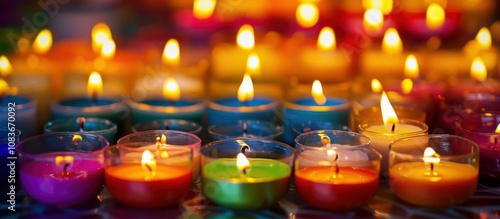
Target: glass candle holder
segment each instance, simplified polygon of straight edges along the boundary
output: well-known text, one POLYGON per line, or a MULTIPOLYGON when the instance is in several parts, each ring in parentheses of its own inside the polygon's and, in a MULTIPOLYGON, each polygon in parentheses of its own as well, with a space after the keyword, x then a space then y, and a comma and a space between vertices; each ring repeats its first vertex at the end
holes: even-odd
POLYGON ((140 208, 154 208, 178 204, 188 194, 191 189, 192 175, 192 149, 188 147, 164 147, 158 148, 148 142, 131 142, 110 147, 105 152, 105 180, 107 189, 112 196, 119 201, 129 206, 140 208))
POLYGON ((44 133, 61 132, 77 132, 93 134, 100 135, 104 136, 109 142, 115 142, 115 135, 117 131, 117 125, 109 120, 105 119, 89 117, 74 117, 72 118, 66 118, 54 120, 49 122, 44 125, 44 133))
POLYGON ((139 132, 153 130, 173 130, 187 132, 195 135, 201 138, 202 130, 202 126, 197 123, 185 120, 169 119, 162 119, 158 120, 154 120, 149 122, 140 123, 132 126, 132 130, 134 133, 139 132))
POLYGON ((149 130, 151 131, 146 131, 130 134, 121 138, 117 142, 117 144, 143 143, 144 145, 148 144, 149 146, 143 148, 152 150, 161 147, 188 147, 192 149, 193 156, 192 163, 192 178, 195 179, 198 175, 200 171, 200 164, 201 158, 200 154, 201 140, 200 138, 193 134, 188 133, 179 131, 169 130, 149 130), (161 139, 164 134, 165 140, 161 139))
MULTIPOLYGON (((352 109, 352 126, 355 132, 359 132, 359 125, 364 122, 378 120, 381 118, 382 112, 380 106, 373 106, 368 108, 358 109, 352 109)), ((424 123, 426 122, 426 113, 422 110, 410 107, 404 106, 394 105, 393 107, 395 111, 399 118, 405 119, 409 119, 418 121, 424 123)), ((380 102, 380 97, 379 100, 380 102)))
POLYGON ((202 147, 201 151, 202 155, 202 183, 203 193, 207 198, 216 203, 227 208, 248 210, 253 209, 260 209, 267 208, 275 204, 287 194, 289 186, 290 178, 292 172, 291 168, 294 157, 294 149, 286 144, 280 142, 267 140, 240 138, 216 141, 208 144, 202 147), (243 163, 237 164, 238 160, 243 163))
POLYGON ((337 124, 330 122, 319 121, 315 122, 309 121, 310 122, 306 122, 296 123, 292 125, 293 137, 293 139, 296 139, 296 137, 304 133, 307 133, 312 131, 323 130, 336 130, 347 131, 351 131, 350 128, 344 125, 337 124))
POLYGON ((500 112, 473 113, 463 118, 456 122, 456 127, 455 134, 464 137, 478 144, 480 148, 480 166, 479 171, 481 176, 486 178, 500 180, 500 116, 500 112))
POLYGON ((428 131, 428 127, 425 123, 418 121, 412 120, 400 119, 398 124, 394 127, 394 132, 391 131, 392 125, 390 124, 385 125, 382 120, 378 120, 368 121, 364 122, 359 125, 360 133, 370 138, 371 140, 371 147, 381 153, 383 157, 381 164, 381 174, 386 176, 388 172, 389 146, 394 140, 406 137, 421 135, 427 135, 428 131))
POLYGON ((382 156, 376 151, 368 147, 369 143, 368 138, 352 132, 342 132, 336 135, 347 135, 352 134, 357 137, 350 138, 351 144, 338 144, 326 146, 309 146, 301 148, 298 152, 295 163, 295 183, 297 191, 302 199, 308 203, 318 208, 331 211, 353 209, 367 204, 376 194, 379 182, 379 177, 380 163, 382 156))
POLYGON ((33 136, 37 134, 37 130, 36 126, 37 116, 38 102, 35 100, 31 100, 25 97, 6 95, 0 99, 0 121, 5 122, 5 127, 8 123, 15 124, 15 128, 21 131, 20 141, 33 136))
POLYGON ((20 159, 20 167, 19 172, 21 184, 24 190, 30 197, 39 202, 51 205, 66 207, 84 203, 96 198, 103 187, 103 175, 104 171, 103 156, 103 152, 109 145, 108 141, 103 137, 98 135, 83 133, 52 133, 35 136, 21 141, 16 148, 20 159))
POLYGON ((301 134, 295 140, 295 146, 298 151, 311 147, 317 148, 320 147, 331 147, 350 146, 363 147, 367 148, 370 147, 370 139, 362 134, 357 133, 348 131, 334 130, 317 130, 301 134))
POLYGON ((233 138, 243 137, 244 138, 251 138, 273 140, 280 140, 282 136, 283 132, 282 126, 276 125, 269 122, 264 121, 252 120, 242 120, 230 123, 225 123, 217 124, 213 125, 208 128, 208 132, 210 136, 211 141, 233 138))
POLYGON ((416 205, 435 208, 443 208, 463 203, 473 195, 476 189, 478 177, 479 157, 479 148, 477 144, 469 140, 462 137, 451 135, 425 135, 423 136, 416 136, 398 139, 391 143, 390 150, 389 173, 389 180, 391 188, 396 196, 409 203, 416 205))

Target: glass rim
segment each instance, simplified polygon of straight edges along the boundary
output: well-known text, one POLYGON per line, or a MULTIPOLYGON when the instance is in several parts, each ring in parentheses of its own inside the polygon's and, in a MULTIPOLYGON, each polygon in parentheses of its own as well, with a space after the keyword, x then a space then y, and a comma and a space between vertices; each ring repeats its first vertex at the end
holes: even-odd
MULTIPOLYGON (((36 108, 38 107, 38 100, 22 96, 17 96, 15 97, 19 97, 27 99, 28 101, 27 103, 19 104, 16 103, 16 105, 15 109, 18 110, 23 110, 27 109, 36 108)), ((2 110, 6 110, 9 108, 5 106, 0 106, 0 109, 2 110)))
MULTIPOLYGON (((146 145, 142 145, 135 147, 131 146, 128 144, 116 144, 114 145, 109 147, 104 150, 105 154, 110 151, 117 149, 123 148, 126 149, 131 152, 143 152, 146 150, 150 150, 151 152, 155 152, 159 149, 156 148, 152 149, 145 149, 143 148, 151 145, 153 144, 146 145)), ((165 147, 164 150, 171 151, 178 151, 188 153, 192 158, 193 156, 194 150, 190 147, 165 147)), ((137 144, 146 143, 150 143, 148 142, 132 142, 137 144)), ((177 155, 179 154, 174 154, 177 155)))
POLYGON ((268 110, 275 108, 278 106, 278 102, 270 98, 264 97, 255 97, 255 99, 259 98, 269 100, 270 102, 268 103, 256 106, 228 106, 217 103, 216 101, 221 100, 230 99, 232 98, 223 98, 215 100, 211 100, 208 104, 208 108, 214 110, 228 112, 245 112, 243 113, 258 112, 268 110))
POLYGON ((411 136, 400 138, 395 140, 389 144, 389 153, 394 153, 397 155, 412 156, 410 157, 418 159, 422 159, 424 158, 423 153, 419 155, 415 154, 403 153, 396 151, 393 150, 395 144, 412 139, 418 138, 437 139, 447 139, 452 138, 459 139, 466 142, 471 145, 472 149, 474 150, 470 153, 455 155, 443 155, 439 154, 439 158, 443 160, 452 160, 456 159, 469 157, 479 153, 480 148, 478 144, 468 139, 461 136, 446 134, 433 134, 429 135, 425 135, 411 136))
MULTIPOLYGON (((323 151, 334 150, 335 152, 340 151, 338 152, 347 151, 361 151, 367 153, 372 153, 376 155, 376 159, 369 159, 365 161, 372 161, 377 160, 381 161, 383 157, 379 152, 371 148, 367 147, 350 146, 346 146, 322 147, 313 147, 309 146, 301 149, 302 150, 297 150, 297 159, 300 157, 307 160, 313 160, 318 161, 318 157, 312 155, 308 155, 303 152, 308 151, 323 151)), ((350 162, 359 162, 362 160, 350 160, 350 162)))
MULTIPOLYGON (((320 132, 327 133, 340 133, 354 137, 360 137, 360 139, 362 139, 366 140, 366 144, 356 145, 350 145, 345 147, 369 147, 371 143, 371 139, 365 135, 363 134, 351 131, 337 130, 332 129, 328 129, 326 130, 316 130, 300 134, 294 140, 295 144, 300 147, 307 148, 321 148, 326 147, 325 145, 321 146, 320 147, 316 146, 305 145, 299 142, 299 138, 304 136, 317 134, 316 135, 320 134, 320 132)), ((332 146, 328 147, 331 148, 331 147, 332 146)))
POLYGON ((191 144, 175 145, 170 145, 173 146, 186 146, 198 144, 201 144, 201 139, 197 136, 194 134, 187 132, 175 130, 145 130, 147 131, 143 131, 129 134, 124 136, 117 140, 117 144, 122 144, 140 142, 148 142, 146 143, 156 142, 156 138, 152 138, 151 141, 144 141, 146 140, 131 142, 120 142, 127 138, 129 138, 132 136, 146 135, 151 134, 155 134, 159 133, 161 134, 165 134, 168 141, 168 134, 169 133, 183 135, 187 136, 197 141, 191 144), (169 132, 167 133, 164 132, 169 132))
MULTIPOLYGON (((189 131, 184 132, 193 133, 199 132, 203 129, 202 125, 199 124, 195 122, 181 119, 156 119, 146 122, 138 123, 132 126, 131 129, 134 132, 138 132, 156 130, 160 130, 158 129, 141 130, 141 131, 137 130, 138 127, 140 127, 154 124, 157 122, 168 122, 171 124, 190 125, 188 126, 195 128, 195 127, 197 128, 189 131)), ((167 130, 165 129, 159 129, 162 130, 167 130)), ((180 131, 178 130, 173 130, 176 131, 180 131)))
MULTIPOLYGON (((329 111, 336 110, 350 109, 351 105, 349 101, 348 100, 336 97, 327 96, 326 98, 328 99, 345 100, 345 103, 337 104, 339 105, 327 106, 324 105, 320 106, 312 106, 296 104, 290 100, 286 100, 284 103, 284 108, 293 109, 293 110, 312 111, 316 111, 325 112, 329 111)), ((307 96, 303 96, 295 99, 307 98, 307 96)))
MULTIPOLYGON (((266 121, 256 120, 237 120, 237 121, 229 123, 221 123, 210 125, 207 129, 208 134, 212 136, 214 136, 219 139, 223 139, 228 137, 230 138, 241 137, 243 136, 230 136, 222 134, 213 130, 216 126, 220 126, 224 127, 229 126, 238 125, 243 122, 249 122, 249 125, 250 124, 270 125, 265 127, 269 127, 273 134, 264 136, 256 136, 249 138, 251 139, 264 139, 271 138, 273 139, 281 135, 283 135, 284 131, 282 125, 272 125, 272 123, 266 121)), ((248 138, 249 137, 242 137, 244 138, 248 138)), ((216 127, 219 128, 221 127, 216 127)))
POLYGON ((107 132, 113 130, 117 130, 117 126, 116 123, 115 123, 110 120, 102 118, 94 117, 88 117, 82 116, 84 117, 73 117, 61 118, 50 121, 46 123, 43 127, 44 131, 48 130, 52 132, 72 132, 85 133, 89 133, 93 134, 101 132, 107 132), (105 124, 107 128, 98 130, 92 130, 80 132, 81 131, 55 131, 48 128, 49 124, 60 124, 66 121, 69 121, 78 119, 79 118, 85 118, 85 121, 88 122, 92 121, 97 122, 103 122, 103 124, 105 124))
POLYGON ((195 99, 191 99, 196 103, 191 105, 185 106, 157 106, 144 103, 136 101, 137 100, 127 99, 126 104, 132 109, 134 109, 144 111, 167 114, 168 113, 183 113, 194 112, 202 110, 205 108, 206 104, 204 100, 195 99))
MULTIPOLYGON (((215 145, 227 142, 236 142, 237 140, 248 141, 258 141, 264 143, 271 143, 275 145, 279 148, 283 148, 291 153, 290 154, 289 156, 285 156, 284 158, 289 158, 294 156, 295 148, 294 148, 287 144, 279 141, 263 139, 249 138, 245 138, 237 137, 239 138, 234 138, 218 140, 208 143, 204 145, 200 148, 200 153, 202 156, 214 159, 219 159, 219 157, 217 157, 211 156, 206 154, 209 148, 213 147, 213 145, 215 145)), ((251 146, 250 145, 250 150, 252 150, 251 146)))
POLYGON ((57 111, 80 111, 84 110, 86 114, 87 113, 93 113, 108 110, 112 111, 116 111, 116 108, 123 108, 124 110, 128 110, 127 109, 126 103, 124 98, 107 98, 103 97, 102 99, 108 100, 112 100, 113 102, 109 104, 100 106, 71 106, 61 105, 62 100, 63 101, 72 100, 89 99, 90 98, 82 97, 77 97, 73 98, 67 98, 56 101, 51 101, 50 105, 50 109, 52 112, 57 111))
POLYGON ((417 121, 419 120, 407 119, 399 119, 399 124, 408 124, 415 125, 420 128, 422 128, 422 130, 418 131, 397 134, 387 133, 382 133, 369 130, 366 129, 372 125, 378 124, 376 125, 384 124, 382 119, 377 119, 377 120, 373 120, 365 121, 361 122, 358 126, 359 130, 363 133, 361 134, 368 133, 371 135, 386 136, 392 136, 396 135, 401 136, 411 136, 420 135, 428 133, 428 125, 423 122, 417 121))

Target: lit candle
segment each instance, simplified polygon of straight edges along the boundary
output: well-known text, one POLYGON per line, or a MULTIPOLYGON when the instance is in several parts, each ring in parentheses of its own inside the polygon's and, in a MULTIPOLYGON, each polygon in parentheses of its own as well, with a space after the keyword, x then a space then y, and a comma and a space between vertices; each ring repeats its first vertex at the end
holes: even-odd
POLYGON ((370 120, 362 122, 359 126, 360 132, 361 133, 367 136, 372 140, 371 147, 378 151, 383 156, 381 166, 381 174, 386 175, 388 170, 389 150, 389 144, 395 140, 404 137, 420 135, 426 135, 428 130, 428 126, 422 122, 411 120, 399 119, 387 96, 384 92, 380 101, 380 105, 382 116, 382 120, 370 120))
POLYGON ((328 121, 335 124, 344 125, 348 125, 349 111, 350 105, 348 101, 344 99, 326 96, 323 92, 322 84, 317 80, 313 82, 311 89, 311 95, 307 97, 302 97, 289 101, 285 102, 283 111, 284 125, 284 143, 293 144, 293 136, 294 136, 292 128, 297 123, 309 122, 328 121))
POLYGON ((384 22, 384 16, 382 12, 378 9, 374 8, 370 8, 365 11, 363 18, 363 26, 365 30, 365 32, 369 34, 369 35, 373 35, 378 34, 381 30, 383 26, 384 22))
POLYGON ((280 142, 263 140, 239 139, 229 139, 214 142, 204 146, 201 152, 203 156, 202 181, 203 194, 212 201, 222 206, 234 209, 243 209, 247 210, 268 208, 276 203, 287 194, 291 175, 291 167, 294 153, 293 148, 280 142), (225 153, 213 153, 224 149, 225 153))
POLYGON ((18 143, 17 149, 20 159, 20 169, 19 169, 21 184, 24 190, 30 197, 39 202, 46 204, 66 207, 84 203, 93 200, 97 200, 97 196, 103 187, 103 177, 104 167, 102 153, 109 145, 106 139, 102 136, 91 134, 54 133, 37 136, 18 143))
POLYGON ((466 55, 468 59, 473 59, 479 57, 484 61, 486 67, 488 72, 493 72, 498 64, 498 50, 496 46, 492 46, 492 39, 491 34, 488 28, 482 27, 478 32, 474 40, 471 40, 464 46, 463 51, 466 55))
POLYGON ((246 72, 238 90, 237 98, 232 97, 228 98, 219 99, 212 101, 208 104, 208 124, 212 125, 229 121, 246 120, 252 120, 275 121, 277 102, 271 99, 262 97, 254 97, 254 90, 252 80, 249 74, 246 72))
POLYGON ((427 136, 417 136, 405 138, 394 141, 391 145, 391 150, 390 154, 391 160, 389 174, 390 185, 395 195, 407 202, 415 205, 436 208, 444 208, 463 203, 473 195, 476 189, 478 177, 478 170, 479 148, 476 144, 464 138, 451 135, 431 135, 427 136), (424 156, 415 153, 420 152, 424 156))
POLYGON ((319 10, 315 3, 309 2, 303 2, 297 6, 296 13, 296 19, 299 25, 304 28, 310 28, 314 26, 315 26, 319 19, 319 10))
POLYGON ((362 1, 344 1, 340 2, 339 18, 341 16, 341 23, 343 28, 348 34, 361 35, 361 37, 380 37, 385 30, 391 27, 397 27, 397 18, 392 13, 394 4, 393 0, 364 0, 362 1))
POLYGON ((174 205, 179 203, 190 192, 192 175, 191 166, 192 150, 188 148, 168 147, 151 150, 146 150, 137 144, 133 147, 130 147, 126 144, 111 147, 106 150, 105 157, 106 162, 105 173, 105 181, 107 189, 113 198, 117 199, 120 202, 133 207, 142 208, 155 208, 174 205))
POLYGON ((36 135, 38 130, 36 126, 32 123, 37 120, 37 110, 38 106, 37 101, 29 98, 17 95, 17 88, 9 87, 9 84, 4 80, 0 78, 0 113, 2 113, 0 116, 0 120, 4 122, 4 127, 6 127, 21 130, 21 136, 18 136, 21 140, 36 135))

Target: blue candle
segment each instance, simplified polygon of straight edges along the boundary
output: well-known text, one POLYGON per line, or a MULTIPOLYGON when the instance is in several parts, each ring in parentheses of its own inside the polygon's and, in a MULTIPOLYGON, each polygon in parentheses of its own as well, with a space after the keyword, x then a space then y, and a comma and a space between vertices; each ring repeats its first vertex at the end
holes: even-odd
POLYGON ((258 120, 262 121, 275 122, 277 119, 276 115, 277 113, 277 109, 278 103, 272 100, 272 99, 256 97, 249 101, 244 102, 240 102, 236 97, 232 98, 228 98, 216 100, 209 103, 208 108, 208 125, 212 125, 222 123, 226 123, 231 121, 244 120, 258 120))
POLYGON ((125 103, 122 99, 112 99, 100 98, 96 100, 89 98, 76 98, 72 99, 68 99, 58 102, 53 102, 51 105, 51 110, 53 119, 69 118, 80 117, 95 117, 107 119, 113 122, 117 125, 119 135, 122 135, 127 132, 130 128, 127 129, 125 126, 128 114, 128 108, 125 103))
POLYGON ((163 119, 159 120, 155 120, 148 122, 140 123, 132 126, 132 130, 134 133, 139 132, 153 130, 174 130, 186 132, 196 135, 201 138, 202 130, 202 126, 197 123, 185 120, 167 119, 163 119))
POLYGON ((306 97, 297 99, 291 102, 286 102, 283 109, 284 125, 284 142, 293 145, 294 142, 293 125, 302 122, 329 122, 334 125, 346 126, 348 125, 350 105, 348 101, 340 98, 327 97, 326 102, 322 105, 318 105, 312 97, 306 97))
POLYGON ((36 116, 37 112, 37 101, 31 100, 24 97, 7 95, 0 98, 0 118, 1 126, 6 126, 10 123, 15 125, 9 127, 14 127, 22 132, 20 138, 22 140, 37 134, 35 124, 37 120, 36 116))
POLYGON ((263 121, 251 120, 242 120, 225 123, 217 124, 213 125, 208 128, 208 132, 210 136, 211 141, 233 138, 239 137, 248 138, 262 139, 267 140, 281 140, 283 134, 283 130, 282 126, 276 125, 272 123, 263 121))
POLYGON ((75 117, 71 118, 66 118, 54 120, 49 122, 45 124, 44 129, 44 133, 61 132, 80 132, 92 134, 100 135, 106 138, 110 142, 115 142, 115 135, 117 131, 117 125, 109 120, 105 119, 89 117, 75 117))
POLYGON ((202 123, 203 116, 205 109, 205 105, 203 101, 199 100, 189 100, 183 99, 175 101, 171 101, 163 98, 164 99, 150 99, 138 102, 131 100, 127 102, 131 109, 132 124, 136 124, 141 123, 147 121, 151 121, 161 119, 178 119, 190 121, 200 123, 202 123))

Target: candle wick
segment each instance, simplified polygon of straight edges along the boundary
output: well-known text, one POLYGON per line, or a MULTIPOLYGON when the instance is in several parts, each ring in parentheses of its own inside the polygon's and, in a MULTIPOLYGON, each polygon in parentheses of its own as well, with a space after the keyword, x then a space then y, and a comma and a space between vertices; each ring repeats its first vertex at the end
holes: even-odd
POLYGON ((83 132, 84 130, 85 124, 85 120, 82 116, 82 118, 80 118, 80 125, 79 123, 80 127, 80 132, 83 132))
POLYGON ((246 167, 242 169, 242 174, 245 175, 246 175, 248 167, 247 169, 246 167))
POLYGON ((243 124, 243 136, 246 137, 247 137, 247 124, 245 121, 243 124))
POLYGON ((146 163, 145 166, 148 170, 150 174, 153 172, 152 168, 148 165, 146 163))
POLYGON ((498 144, 498 142, 497 137, 494 137, 494 144, 498 144))
POLYGON ((97 92, 93 92, 92 95, 92 102, 94 106, 97 106, 98 101, 98 97, 97 92))
POLYGON ((431 161, 430 166, 430 170, 432 173, 434 169, 434 165, 431 161))
POLYGON ((339 166, 336 162, 335 164, 335 175, 338 175, 339 173, 339 166))
POLYGON ((63 166, 63 171, 61 175, 64 177, 69 175, 69 172, 67 170, 70 165, 71 164, 67 163, 63 166))
POLYGON ((247 151, 250 150, 249 146, 247 145, 245 145, 241 147, 240 151, 242 154, 246 154, 247 151))
POLYGON ((395 126, 396 126, 394 122, 391 129, 391 133, 394 134, 395 130, 395 126))
POLYGON ((169 124, 170 123, 166 123, 164 124, 165 126, 165 130, 169 130, 170 129, 169 124))

